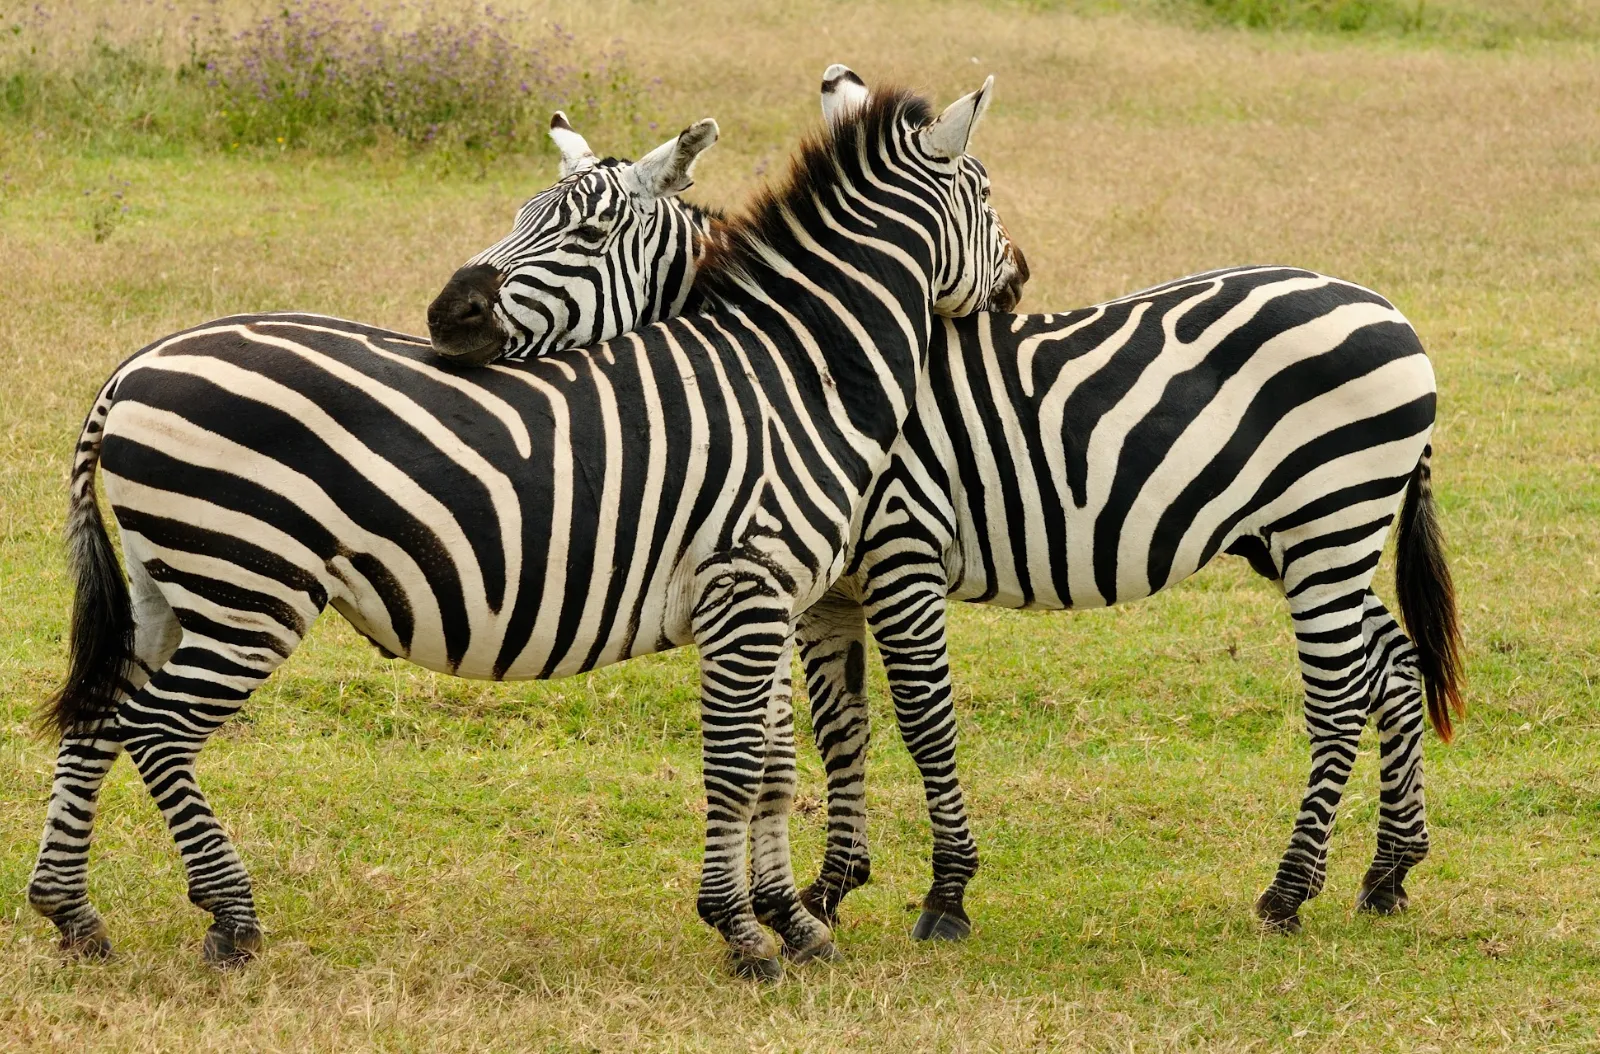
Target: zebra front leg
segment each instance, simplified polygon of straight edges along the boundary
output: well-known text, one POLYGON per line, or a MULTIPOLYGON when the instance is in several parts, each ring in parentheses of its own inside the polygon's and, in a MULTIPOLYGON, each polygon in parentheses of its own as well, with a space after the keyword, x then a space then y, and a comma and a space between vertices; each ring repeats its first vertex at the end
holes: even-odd
POLYGON ((751 831, 752 841, 751 860, 753 876, 752 900, 759 921, 777 931, 783 942, 785 955, 797 965, 815 958, 830 959, 836 954, 830 929, 803 904, 794 879, 789 837, 789 820, 796 784, 792 691, 792 636, 780 664, 766 720, 766 760, 751 831))
POLYGON ((808 689, 814 738, 823 761, 827 782, 827 843, 818 878, 801 893, 802 901, 813 915, 835 926, 839 905, 845 895, 868 882, 871 873, 865 810, 865 769, 870 730, 869 713, 864 692, 866 637, 863 612, 858 602, 830 593, 801 616, 797 632, 808 689))
POLYGON ((1377 596, 1368 592, 1364 627, 1368 667, 1378 672, 1373 691, 1373 707, 1380 739, 1380 796, 1376 855, 1363 880, 1357 903, 1360 910, 1390 915, 1406 909, 1410 903, 1403 883, 1407 873, 1427 856, 1429 845, 1423 787, 1422 744, 1425 722, 1424 697, 1413 646, 1377 596))
MULTIPOLYGON (((1320 893, 1326 878, 1326 851, 1339 804, 1357 754, 1360 734, 1367 718, 1369 678, 1365 667, 1361 624, 1364 582, 1354 591, 1330 598, 1326 589, 1288 590, 1303 679, 1305 716, 1311 747, 1311 774, 1288 847, 1272 882, 1255 903, 1256 914, 1271 928, 1293 933, 1300 930, 1299 906, 1320 893)), ((1315 574, 1306 581, 1317 582, 1315 574)))
POLYGON ((971 921, 964 908, 964 892, 979 866, 977 846, 970 827, 957 772, 957 731, 947 650, 945 582, 919 579, 882 590, 875 581, 868 603, 868 619, 882 654, 901 735, 921 774, 932 828, 932 884, 911 935, 916 939, 961 940, 971 933, 971 921))
MULTIPOLYGON (((109 956, 112 947, 106 925, 87 897, 87 867, 102 784, 123 748, 113 720, 107 720, 102 727, 64 734, 59 747, 45 827, 27 893, 30 906, 57 925, 61 949, 68 954, 99 958, 109 956)), ((146 683, 152 671, 164 664, 176 648, 181 632, 173 612, 137 557, 139 538, 124 534, 134 627, 134 660, 124 672, 125 693, 136 691, 146 683)))
MULTIPOLYGON (((706 794, 705 856, 697 905, 699 916, 727 940, 734 971, 741 976, 775 980, 783 974, 779 948, 756 918, 747 876, 747 843, 767 765, 768 711, 792 652, 790 593, 769 569, 756 560, 737 557, 702 566, 697 577, 698 595, 692 614, 693 635, 700 652, 703 777, 706 794)), ((781 801, 774 806, 787 817, 781 801)))

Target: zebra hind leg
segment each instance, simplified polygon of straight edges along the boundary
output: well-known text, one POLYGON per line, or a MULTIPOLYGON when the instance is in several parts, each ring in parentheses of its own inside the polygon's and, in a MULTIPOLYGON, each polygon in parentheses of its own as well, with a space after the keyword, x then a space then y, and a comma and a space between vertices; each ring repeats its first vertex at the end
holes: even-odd
MULTIPOLYGON (((99 727, 65 735, 59 747, 44 833, 27 892, 30 905, 58 927, 62 952, 76 956, 101 959, 110 955, 112 947, 106 925, 87 897, 88 857, 102 784, 123 747, 113 727, 99 727)), ((152 671, 165 664, 176 648, 181 632, 176 617, 141 563, 131 558, 127 565, 135 630, 134 661, 124 673, 124 699, 146 683, 152 671)), ((132 554, 134 544, 125 538, 125 550, 132 554)))
POLYGON ((816 959, 830 960, 836 955, 830 929, 804 906, 794 880, 789 839, 789 819, 796 783, 791 671, 792 644, 780 662, 766 724, 766 762, 751 829, 752 903, 759 921, 775 930, 783 941, 783 955, 796 964, 816 959))
MULTIPOLYGON (((195 770, 196 757, 210 737, 241 708, 249 695, 293 652, 328 600, 324 588, 310 590, 261 575, 240 582, 183 569, 164 560, 150 560, 145 565, 172 604, 183 633, 173 654, 120 708, 116 724, 120 739, 169 827, 184 863, 190 901, 214 916, 202 949, 205 960, 217 966, 248 961, 261 948, 262 938, 248 873, 200 789, 195 770)), ((189 563, 186 553, 173 553, 171 559, 189 563)))
POLYGON ((1299 906, 1319 894, 1325 881, 1327 849, 1339 804, 1357 754, 1360 735, 1368 715, 1370 683, 1362 630, 1363 603, 1383 537, 1381 528, 1353 543, 1337 533, 1325 540, 1314 537, 1288 547, 1284 582, 1294 624, 1304 690, 1304 713, 1311 746, 1311 773, 1290 841, 1272 882, 1255 903, 1256 914, 1270 928, 1292 933, 1300 931, 1299 906))
POLYGON ((948 658, 945 584, 941 579, 901 579, 877 593, 869 606, 868 619, 883 656, 901 735, 920 772, 932 829, 932 883, 911 936, 918 940, 962 940, 971 933, 971 922, 964 906, 964 893, 979 864, 976 842, 972 833, 957 772, 957 731, 948 658))
POLYGON ((1380 798, 1376 855, 1362 882, 1357 904, 1360 910, 1387 915, 1405 910, 1410 904, 1403 882, 1409 871, 1427 857, 1429 844, 1423 788, 1422 743, 1426 721, 1424 698, 1413 647, 1399 625, 1375 594, 1368 592, 1364 630, 1369 668, 1377 672, 1372 701, 1380 740, 1380 798))
POLYGON ((203 636, 193 621, 180 614, 180 621, 189 623, 176 652, 123 706, 117 718, 121 740, 168 825, 186 868, 189 901, 214 916, 203 945, 203 958, 214 965, 223 966, 246 962, 261 949, 262 935, 247 871, 200 789, 194 766, 203 746, 298 644, 299 636, 286 643, 278 634, 211 623, 204 628, 217 636, 203 636), (216 638, 226 634, 228 644, 216 638))
POLYGON ((810 913, 832 926, 836 924, 840 902, 851 891, 869 882, 871 869, 865 814, 865 768, 870 729, 865 689, 866 634, 862 609, 853 601, 830 594, 803 614, 799 622, 798 637, 807 684, 815 742, 823 761, 827 780, 827 842, 818 876, 800 895, 810 913))

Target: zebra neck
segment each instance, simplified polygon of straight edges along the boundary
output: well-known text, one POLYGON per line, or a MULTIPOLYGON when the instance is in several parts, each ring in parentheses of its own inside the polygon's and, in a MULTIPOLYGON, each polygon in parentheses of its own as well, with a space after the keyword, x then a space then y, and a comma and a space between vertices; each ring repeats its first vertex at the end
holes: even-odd
POLYGON ((797 376, 814 376, 819 394, 839 400, 848 416, 848 427, 888 451, 912 406, 926 361, 931 322, 930 295, 925 277, 908 272, 900 260, 853 246, 850 254, 835 252, 789 253, 712 298, 710 306, 739 313, 765 334, 784 337, 770 344, 797 376))
POLYGON ((616 333, 622 333, 655 322, 675 317, 692 308, 691 296, 699 258, 704 251, 707 222, 693 208, 675 199, 662 203, 656 229, 640 246, 640 257, 624 273, 631 276, 636 299, 618 298, 616 305, 619 315, 616 333))

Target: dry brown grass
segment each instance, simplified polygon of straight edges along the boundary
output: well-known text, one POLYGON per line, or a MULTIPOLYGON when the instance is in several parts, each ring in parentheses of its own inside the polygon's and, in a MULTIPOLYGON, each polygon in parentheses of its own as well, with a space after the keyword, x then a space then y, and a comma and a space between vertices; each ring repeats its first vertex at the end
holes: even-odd
MULTIPOLYGON (((667 131, 709 113, 724 127, 694 194, 734 203, 771 172, 815 112, 817 74, 832 60, 950 98, 995 71, 1000 95, 979 141, 1002 210, 1035 268, 1027 309, 1067 308, 1203 267, 1260 260, 1313 266, 1381 289, 1415 320, 1441 377, 1436 471, 1467 621, 1473 708, 1458 747, 1428 746, 1436 852, 1411 883, 1418 912, 1375 924, 1349 905, 1372 839, 1372 764, 1364 760, 1334 844, 1329 894, 1309 907, 1302 939, 1267 938, 1250 923, 1249 898, 1269 877, 1304 770, 1291 651, 1279 602, 1228 565, 1143 606, 1064 617, 963 609, 954 622, 966 765, 986 865, 971 894, 979 932, 967 948, 915 948, 904 936, 926 864, 919 790, 880 705, 874 776, 875 883, 848 902, 840 965, 805 969, 769 991, 732 982, 690 906, 698 851, 691 667, 681 654, 545 686, 476 686, 390 666, 329 619, 201 761, 209 792, 257 876, 270 950, 252 969, 220 976, 197 964, 199 927, 161 823, 125 765, 109 787, 92 884, 124 954, 111 965, 61 967, 21 897, 48 783, 49 751, 22 731, 25 714, 58 674, 66 605, 58 539, 67 453, 89 396, 115 361, 152 337, 226 311, 300 307, 419 330, 426 301, 455 264, 505 231, 519 195, 549 179, 548 161, 493 168, 484 180, 439 176, 405 157, 137 159, 66 153, 45 138, 0 141, 0 538, 0 1050, 579 1050, 1592 1049, 1600 1022, 1597 585, 1600 581, 1600 54, 1592 43, 1529 42, 1495 50, 1206 31, 1122 16, 1085 18, 1006 5, 797 2, 774 8, 604 1, 543 9, 581 34, 624 36, 636 66, 663 79, 652 106, 667 131), (101 187, 126 179, 129 216, 97 244, 90 228, 101 187)), ((816 860, 820 820, 796 821, 802 859, 816 860)), ((804 792, 819 793, 818 766, 806 760, 804 792)))

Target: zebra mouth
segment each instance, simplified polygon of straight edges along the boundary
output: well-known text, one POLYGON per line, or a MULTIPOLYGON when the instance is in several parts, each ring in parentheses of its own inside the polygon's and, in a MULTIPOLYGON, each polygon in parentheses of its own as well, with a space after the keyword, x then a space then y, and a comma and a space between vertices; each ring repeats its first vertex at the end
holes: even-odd
POLYGON ((503 340, 497 335, 477 346, 464 346, 460 344, 442 342, 436 338, 433 343, 435 352, 448 360, 468 365, 484 365, 499 357, 503 349, 503 340))
POLYGON ((1022 298, 1023 288, 1031 275, 1023 252, 1012 245, 1010 255, 1010 274, 991 293, 986 310, 999 313, 1008 313, 1013 311, 1022 298))
POLYGON ((457 271, 430 305, 427 316, 429 331, 436 353, 450 360, 470 365, 483 365, 502 354, 506 339, 504 329, 494 310, 502 280, 498 271, 486 265, 477 264, 464 267, 457 271))

